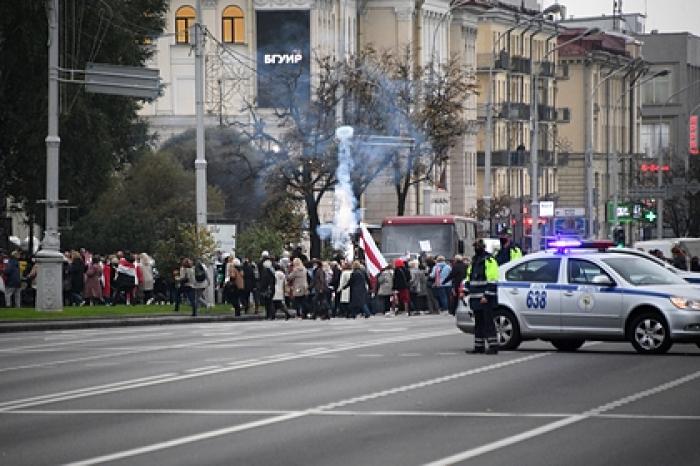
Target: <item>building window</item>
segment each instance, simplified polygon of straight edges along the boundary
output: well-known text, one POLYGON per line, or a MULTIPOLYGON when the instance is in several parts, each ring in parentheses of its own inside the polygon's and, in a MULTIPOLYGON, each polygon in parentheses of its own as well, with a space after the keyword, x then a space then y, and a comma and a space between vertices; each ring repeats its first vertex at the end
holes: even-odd
POLYGON ((222 21, 222 39, 224 43, 243 44, 245 41, 245 31, 244 14, 241 8, 236 6, 228 6, 223 10, 222 21))
POLYGON ((190 40, 190 28, 193 27, 196 16, 194 8, 190 6, 183 6, 176 11, 175 20, 175 35, 177 44, 189 44, 190 40))
POLYGON ((669 123, 660 123, 644 124, 641 126, 640 139, 640 145, 647 157, 655 157, 658 153, 659 149, 666 150, 669 146, 669 123))
MULTIPOLYGON (((662 76, 658 76, 645 82, 642 87, 642 104, 665 104, 671 95, 671 78, 672 76, 669 69, 669 74, 662 76)), ((657 72, 662 70, 652 70, 652 72, 657 72)))

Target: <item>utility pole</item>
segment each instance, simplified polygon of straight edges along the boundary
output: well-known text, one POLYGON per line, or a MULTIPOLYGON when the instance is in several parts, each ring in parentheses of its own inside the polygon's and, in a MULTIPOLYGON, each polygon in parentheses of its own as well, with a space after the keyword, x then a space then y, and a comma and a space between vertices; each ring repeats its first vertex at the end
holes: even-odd
POLYGON ((203 87, 204 83, 203 36, 202 11, 201 0, 196 0, 196 19, 194 27, 195 31, 195 83, 196 127, 196 158, 195 162, 196 184, 196 223, 198 228, 206 228, 207 222, 207 175, 206 171, 207 165, 205 154, 204 108, 204 98, 203 87))
POLYGON ((60 252, 60 237, 58 229, 59 173, 60 140, 59 133, 59 0, 48 0, 49 43, 48 60, 48 133, 45 140, 47 149, 46 198, 46 219, 44 237, 42 243, 42 250, 38 252, 36 258, 38 265, 36 309, 40 311, 59 311, 63 309, 62 294, 62 274, 63 256, 60 252))

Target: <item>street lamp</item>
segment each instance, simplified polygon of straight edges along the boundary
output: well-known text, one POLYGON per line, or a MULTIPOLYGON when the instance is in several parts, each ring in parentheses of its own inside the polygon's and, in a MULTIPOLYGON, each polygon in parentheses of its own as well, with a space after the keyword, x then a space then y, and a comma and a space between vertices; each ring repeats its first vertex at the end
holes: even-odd
MULTIPOLYGON (((492 197, 491 180, 492 146, 493 132, 492 128, 493 122, 493 82, 494 64, 496 60, 496 46, 505 35, 522 26, 528 25, 539 20, 547 14, 558 13, 562 11, 563 6, 559 4, 553 4, 538 14, 521 22, 518 21, 516 25, 497 36, 492 45, 491 61, 489 67, 486 110, 485 145, 484 158, 484 181, 483 196, 486 213, 490 216, 490 210, 492 197)), ((493 233, 489 230, 489 234, 493 233)))
POLYGON ((593 116, 594 112, 594 99, 599 88, 608 80, 624 70, 630 68, 638 66, 643 61, 637 57, 624 65, 609 73, 593 87, 591 78, 591 84, 592 88, 588 96, 588 113, 586 137, 585 164, 586 192, 586 212, 588 220, 587 231, 587 235, 589 238, 594 236, 594 217, 593 186, 594 182, 593 175, 593 144, 594 120, 593 116))
MULTIPOLYGON (((531 165, 531 216, 532 220, 531 241, 531 250, 534 252, 539 251, 540 242, 539 221, 539 194, 538 157, 539 147, 538 138, 539 134, 538 121, 538 91, 537 87, 538 77, 534 71, 534 66, 531 66, 530 75, 531 97, 531 112, 530 116, 531 138, 530 163, 531 165)), ((581 39, 590 35, 598 33, 601 30, 595 28, 589 28, 571 39, 553 48, 542 56, 543 60, 559 49, 581 39)), ((532 53, 532 47, 530 47, 530 59, 533 60, 532 53)))

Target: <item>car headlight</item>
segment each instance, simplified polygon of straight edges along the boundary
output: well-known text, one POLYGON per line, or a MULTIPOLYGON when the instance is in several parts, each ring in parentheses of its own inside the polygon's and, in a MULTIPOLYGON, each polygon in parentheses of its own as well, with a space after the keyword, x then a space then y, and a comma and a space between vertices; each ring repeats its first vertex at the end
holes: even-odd
POLYGON ((677 309, 688 310, 696 310, 700 311, 700 300, 696 300, 679 297, 674 297, 669 298, 671 302, 677 309))

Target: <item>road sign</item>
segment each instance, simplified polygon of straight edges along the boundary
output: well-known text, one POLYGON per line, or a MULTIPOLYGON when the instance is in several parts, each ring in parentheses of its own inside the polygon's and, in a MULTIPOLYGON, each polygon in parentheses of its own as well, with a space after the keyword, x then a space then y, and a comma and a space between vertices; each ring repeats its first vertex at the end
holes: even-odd
POLYGON ((566 207, 568 208, 556 208, 554 214, 555 217, 576 217, 585 216, 585 208, 572 208, 566 207))
POLYGON ((160 90, 159 70, 140 67, 134 67, 87 62, 85 73, 85 88, 86 92, 135 97, 150 99, 158 97, 160 90))
POLYGON ((554 202, 552 201, 540 201, 539 204, 539 216, 542 217, 550 217, 554 216, 554 202))

